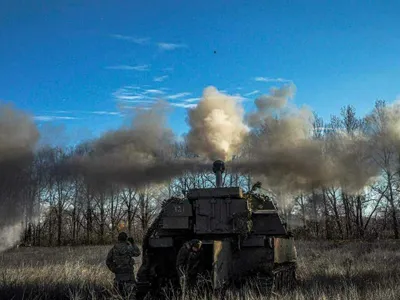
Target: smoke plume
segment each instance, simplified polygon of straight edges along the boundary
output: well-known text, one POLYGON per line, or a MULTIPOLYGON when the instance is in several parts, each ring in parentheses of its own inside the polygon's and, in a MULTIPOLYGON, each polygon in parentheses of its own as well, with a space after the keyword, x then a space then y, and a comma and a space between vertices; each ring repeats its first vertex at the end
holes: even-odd
POLYGON ((296 192, 300 190, 308 189, 313 185, 318 185, 322 179, 324 167, 321 163, 323 159, 322 144, 318 141, 312 141, 313 125, 313 114, 309 109, 293 107, 288 104, 288 99, 294 95, 296 88, 292 83, 279 89, 275 88, 271 89, 270 94, 261 96, 255 100, 256 112, 249 113, 246 118, 253 131, 250 137, 250 158, 233 163, 233 168, 254 174, 276 194, 283 194, 283 192, 296 192))
MULTIPOLYGON (((356 193, 372 181, 379 174, 379 169, 372 155, 374 139, 365 133, 351 134, 340 131, 327 135, 322 138, 316 138, 314 134, 315 126, 315 121, 312 111, 305 107, 298 108, 288 101, 294 94, 296 87, 292 84, 286 85, 279 89, 273 88, 269 95, 259 97, 255 102, 257 110, 247 115, 246 120, 253 130, 250 136, 250 158, 243 158, 231 164, 233 171, 248 172, 254 175, 277 196, 287 193, 295 195, 301 192, 309 192, 317 188, 334 186, 343 188, 350 193, 356 193)), ((396 120, 394 116, 392 121, 387 127, 391 136, 398 134, 396 120)), ((384 120, 391 120, 386 116, 384 120)))
POLYGON ((390 145, 395 146, 398 150, 400 147, 400 100, 398 100, 393 103, 387 106, 384 102, 378 102, 374 109, 371 113, 366 116, 366 122, 370 130, 370 133, 378 144, 384 145, 386 147, 390 145))
POLYGON ((20 222, 19 222, 15 224, 9 224, 1 225, 0 228, 0 253, 16 245, 19 241, 24 228, 20 222))
POLYGON ((32 119, 24 113, 17 110, 12 106, 1 102, 0 107, 0 251, 12 246, 15 242, 19 240, 22 229, 19 225, 24 218, 26 209, 32 205, 33 199, 29 199, 24 192, 29 183, 30 178, 27 169, 31 162, 34 148, 39 138, 39 133, 32 119))
POLYGON ((205 89, 202 98, 196 108, 188 111, 188 122, 190 130, 187 136, 188 146, 193 152, 206 157, 212 160, 221 159, 226 160, 236 153, 248 131, 247 127, 244 123, 243 118, 244 110, 238 104, 236 98, 224 94, 220 92, 214 87, 210 86, 205 89))
MULTIPOLYGON (((167 124, 167 105, 161 102, 146 110, 138 110, 127 126, 106 133, 97 139, 81 145, 69 159, 63 160, 56 170, 68 176, 84 176, 86 180, 100 185, 115 182, 140 188, 148 184, 160 183, 189 172, 202 172, 211 170, 211 161, 217 159, 229 160, 234 155, 240 154, 236 160, 226 163, 230 171, 252 175, 274 194, 282 206, 292 205, 291 199, 300 193, 311 192, 322 187, 340 187, 350 193, 356 193, 376 179, 383 167, 398 166, 381 155, 384 148, 396 153, 400 151, 400 101, 388 106, 379 103, 356 130, 348 130, 338 127, 333 131, 319 136, 315 134, 318 126, 311 110, 306 107, 298 107, 288 101, 295 96, 296 86, 291 84, 272 89, 269 94, 255 99, 256 110, 246 115, 236 98, 222 93, 212 86, 206 88, 197 107, 188 111, 187 121, 190 127, 187 137, 188 150, 204 158, 177 158, 177 138, 167 124)), ((25 187, 29 188, 32 178, 28 167, 32 161, 32 155, 39 138, 39 132, 30 117, 10 106, 0 105, 0 250, 5 249, 18 241, 22 229, 21 220, 33 210, 33 199, 28 199, 25 187)))
POLYGON ((176 138, 171 129, 166 126, 166 111, 167 107, 165 103, 159 102, 148 110, 137 111, 129 126, 118 130, 108 132, 92 143, 90 152, 83 155, 79 155, 74 157, 68 162, 66 166, 72 173, 85 175, 86 177, 100 181, 124 183, 136 187, 141 187, 147 184, 158 183, 165 181, 189 171, 195 172, 204 170, 208 165, 204 164, 198 160, 175 159, 173 156, 173 151, 176 144, 176 138))
MULTIPOLYGON (((211 160, 220 159, 226 160, 239 153, 248 142, 246 156, 229 163, 232 171, 252 174, 274 193, 282 198, 288 199, 301 192, 309 192, 317 188, 334 186, 341 187, 349 193, 355 193, 371 182, 379 174, 379 169, 372 155, 374 138, 361 131, 357 134, 345 132, 339 130, 322 138, 315 138, 316 125, 313 112, 308 107, 298 107, 289 101, 296 94, 296 86, 292 82, 279 88, 271 88, 270 93, 259 97, 254 102, 256 110, 244 116, 243 109, 233 97, 221 93, 213 87, 209 87, 204 90, 202 98, 197 107, 188 111, 188 123, 190 127, 187 139, 190 150, 211 160)), ((384 126, 388 132, 386 135, 399 139, 398 130, 400 123, 396 120, 397 113, 391 118, 391 113, 397 109, 390 108, 388 114, 386 107, 381 114, 385 114, 383 118, 391 123, 384 126)))
POLYGON ((248 115, 247 121, 251 127, 256 127, 260 126, 264 123, 265 119, 269 119, 271 117, 276 113, 281 113, 288 105, 288 99, 294 97, 296 90, 296 86, 292 83, 284 85, 282 88, 277 88, 275 87, 271 88, 269 95, 263 95, 255 100, 255 104, 257 111, 248 115))
POLYGON ((39 133, 31 118, 28 117, 25 113, 15 110, 14 107, 8 104, 0 103, 0 163, 8 163, 12 161, 18 161, 18 159, 27 155, 30 155, 39 138, 39 133))

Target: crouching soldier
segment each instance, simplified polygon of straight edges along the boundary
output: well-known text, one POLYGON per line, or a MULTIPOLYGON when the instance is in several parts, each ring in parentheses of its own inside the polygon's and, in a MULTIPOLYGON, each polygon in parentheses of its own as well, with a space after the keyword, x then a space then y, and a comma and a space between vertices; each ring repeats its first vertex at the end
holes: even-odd
POLYGON ((115 275, 114 284, 118 291, 125 297, 129 296, 129 299, 135 299, 136 291, 136 282, 134 272, 134 263, 135 265, 134 257, 138 257, 141 253, 139 248, 134 244, 132 239, 129 243, 127 234, 125 232, 121 232, 118 236, 118 243, 114 245, 112 249, 108 253, 106 261, 107 266, 115 275))
POLYGON ((199 240, 195 239, 184 244, 179 251, 177 257, 176 266, 177 270, 180 280, 180 285, 182 290, 187 289, 190 291, 195 287, 197 279, 198 274, 201 269, 201 250, 202 242, 199 240))

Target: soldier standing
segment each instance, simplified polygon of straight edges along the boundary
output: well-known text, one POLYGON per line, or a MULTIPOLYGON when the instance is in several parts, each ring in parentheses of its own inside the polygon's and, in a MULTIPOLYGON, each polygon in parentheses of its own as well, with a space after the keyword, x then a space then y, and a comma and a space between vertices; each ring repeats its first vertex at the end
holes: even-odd
POLYGON ((121 294, 125 296, 130 295, 135 299, 136 287, 136 282, 134 272, 134 263, 135 265, 134 257, 138 257, 141 253, 139 248, 133 243, 128 241, 128 237, 125 232, 121 232, 118 236, 118 243, 114 245, 107 255, 106 264, 109 269, 115 274, 114 284, 117 289, 121 294))
POLYGON ((201 255, 202 251, 201 250, 202 243, 199 239, 194 239, 189 242, 185 243, 178 252, 176 264, 177 271, 180 279, 180 285, 182 290, 186 287, 191 291, 195 285, 197 280, 197 276, 200 270, 201 255))

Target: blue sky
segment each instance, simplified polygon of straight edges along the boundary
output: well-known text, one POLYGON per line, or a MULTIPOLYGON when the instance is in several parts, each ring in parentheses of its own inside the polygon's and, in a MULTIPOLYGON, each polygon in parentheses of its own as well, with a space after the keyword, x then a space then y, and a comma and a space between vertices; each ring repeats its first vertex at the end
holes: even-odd
POLYGON ((211 85, 248 100, 243 102, 246 109, 253 109, 252 101, 260 93, 267 93, 271 86, 280 86, 284 80, 292 80, 297 86, 296 104, 310 106, 326 119, 332 114, 338 114, 342 105, 353 104, 361 115, 368 112, 377 98, 393 101, 400 93, 400 1, 390 1, 289 1, 70 1, 10 1, 2 0, 0 12, 0 100, 14 102, 17 107, 36 115, 38 124, 61 124, 76 135, 95 134, 119 126, 124 119, 118 115, 118 105, 127 106, 147 105, 160 96, 174 105, 169 125, 179 134, 187 131, 185 107, 195 104, 206 86, 211 85))

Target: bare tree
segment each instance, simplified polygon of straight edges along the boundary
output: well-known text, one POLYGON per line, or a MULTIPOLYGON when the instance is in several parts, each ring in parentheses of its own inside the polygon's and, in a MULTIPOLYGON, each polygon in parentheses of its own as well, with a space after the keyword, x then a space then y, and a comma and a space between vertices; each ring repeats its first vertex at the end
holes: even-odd
POLYGON ((397 239, 399 238, 399 233, 397 215, 397 206, 398 198, 395 192, 395 186, 399 176, 399 170, 398 163, 399 155, 397 151, 396 152, 395 142, 392 138, 390 132, 390 122, 388 114, 386 110, 386 102, 378 100, 375 104, 375 108, 373 114, 370 115, 367 120, 370 132, 374 137, 375 144, 374 145, 374 160, 382 168, 382 174, 385 179, 388 188, 383 189, 384 193, 383 194, 387 201, 390 208, 391 214, 394 237, 397 239))

